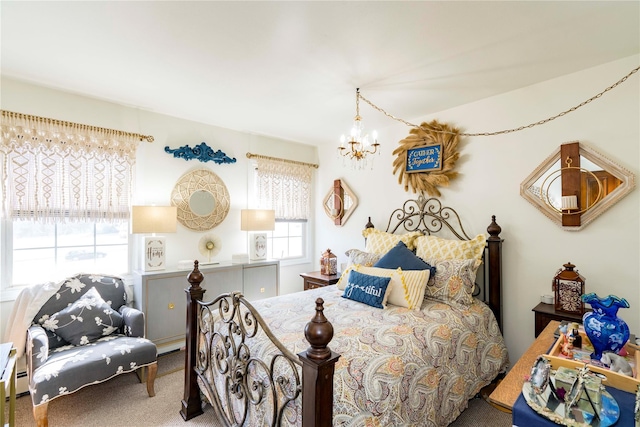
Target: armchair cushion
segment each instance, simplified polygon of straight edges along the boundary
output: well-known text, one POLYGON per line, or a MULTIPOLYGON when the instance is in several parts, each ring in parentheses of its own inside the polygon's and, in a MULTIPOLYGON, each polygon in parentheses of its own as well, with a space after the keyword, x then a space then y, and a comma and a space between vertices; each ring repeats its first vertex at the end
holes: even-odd
MULTIPOLYGON (((59 312, 71 305, 79 298, 91 288, 96 288, 101 297, 113 309, 117 311, 123 305, 127 302, 127 296, 123 280, 119 277, 106 275, 84 274, 78 274, 64 280, 60 285, 56 293, 43 305, 35 316, 33 322, 42 325, 55 313, 59 312)), ((53 349, 68 343, 53 330, 45 327, 46 332, 49 340, 49 348, 53 349)))
MULTIPOLYGON (((72 393, 85 386, 102 382, 120 374, 132 371, 155 362, 157 357, 156 346, 149 340, 142 338, 128 337, 117 334, 110 334, 84 346, 65 345, 52 350, 45 363, 30 373, 29 386, 34 406, 44 403, 63 395, 72 393)), ((41 350, 33 347, 33 352, 37 354, 41 350)))
POLYGON ((122 316, 103 300, 96 288, 92 287, 68 307, 55 313, 43 322, 42 326, 46 329, 53 332, 66 341, 74 345, 85 345, 103 336, 108 336, 121 327, 124 323, 122 316))

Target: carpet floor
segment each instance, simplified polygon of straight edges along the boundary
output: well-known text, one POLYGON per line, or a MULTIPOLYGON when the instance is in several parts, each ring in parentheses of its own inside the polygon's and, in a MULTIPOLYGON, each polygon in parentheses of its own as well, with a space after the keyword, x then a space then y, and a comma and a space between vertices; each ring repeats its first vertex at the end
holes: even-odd
MULTIPOLYGON (((151 426, 203 426, 222 427, 209 404, 204 408, 204 414, 185 422, 179 414, 181 400, 183 396, 184 365, 184 352, 175 352, 158 358, 158 374, 155 384, 156 397, 149 398, 146 389, 146 384, 140 383, 135 373, 125 374, 103 383, 86 387, 75 393, 56 399, 49 403, 49 427, 100 427, 123 426, 140 427, 151 426)), ((456 427, 511 427, 511 415, 496 409, 480 398, 470 400, 468 407, 451 426, 456 427)), ((35 426, 32 411, 31 397, 27 395, 16 399, 16 426, 25 427, 35 426)))

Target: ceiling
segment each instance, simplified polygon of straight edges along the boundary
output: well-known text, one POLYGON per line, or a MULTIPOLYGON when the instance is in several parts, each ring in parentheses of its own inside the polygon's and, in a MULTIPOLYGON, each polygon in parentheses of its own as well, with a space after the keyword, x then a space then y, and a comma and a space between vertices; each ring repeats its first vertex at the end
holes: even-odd
MULTIPOLYGON (((41 85, 226 128, 315 145, 338 143, 339 136, 350 128, 355 111, 355 91, 358 86, 365 97, 392 115, 410 121, 433 113, 639 53, 640 49, 640 1, 548 1, 302 2, 141 1, 137 2, 43 1, 0 1, 2 75, 41 85)), ((395 122, 361 101, 360 110, 365 128, 382 130, 395 122)), ((605 88, 585 87, 585 99, 605 88)))

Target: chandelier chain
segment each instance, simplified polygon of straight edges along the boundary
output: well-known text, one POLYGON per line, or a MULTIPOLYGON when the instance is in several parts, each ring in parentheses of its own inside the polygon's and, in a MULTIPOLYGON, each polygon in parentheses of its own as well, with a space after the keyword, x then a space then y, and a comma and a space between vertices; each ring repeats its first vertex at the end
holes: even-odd
MULTIPOLYGON (((615 88, 627 80, 631 76, 639 71, 640 67, 636 67, 625 76, 596 95, 567 110, 545 119, 525 125, 514 128, 491 132, 467 133, 459 133, 460 136, 493 136, 515 132, 530 128, 547 123, 574 111, 601 97, 607 92, 615 88)), ((377 106, 360 94, 359 89, 356 95, 373 108, 394 120, 401 122, 410 127, 416 128, 420 128, 421 126, 411 123, 403 119, 397 117, 389 113, 383 109, 377 106)), ((432 132, 448 134, 454 134, 453 132, 430 129, 432 132)))

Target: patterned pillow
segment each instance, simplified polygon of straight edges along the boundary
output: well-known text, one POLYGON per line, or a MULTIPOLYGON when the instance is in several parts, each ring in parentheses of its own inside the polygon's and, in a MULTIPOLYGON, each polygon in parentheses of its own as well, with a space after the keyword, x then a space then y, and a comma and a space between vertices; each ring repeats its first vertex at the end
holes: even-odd
POLYGON ((349 259, 348 266, 354 264, 358 264, 368 266, 373 266, 380 259, 381 255, 379 254, 366 252, 356 249, 349 249, 345 253, 349 259))
POLYGON ((472 304, 473 300, 473 293, 477 268, 477 261, 473 259, 452 259, 450 260, 442 260, 436 264, 437 271, 433 280, 428 283, 425 294, 425 298, 430 298, 449 303, 458 304, 462 306, 468 306, 472 304))
POLYGON ((363 230, 362 234, 366 239, 365 251, 372 253, 385 254, 395 246, 400 241, 404 242, 411 251, 415 248, 414 241, 417 237, 422 236, 422 232, 411 232, 404 234, 394 234, 380 231, 374 228, 370 228, 363 230))
POLYGON ((94 286, 68 307, 54 314, 42 323, 44 329, 54 332, 68 342, 74 345, 85 345, 103 336, 109 335, 124 324, 122 316, 105 302, 94 286))
POLYGON ((416 250, 416 255, 421 258, 426 262, 435 265, 439 260, 452 259, 475 259, 480 266, 484 249, 486 245, 486 235, 480 234, 470 240, 453 240, 445 239, 434 236, 421 236, 415 240, 416 250))
POLYGON ((388 252, 377 261, 374 265, 374 267, 385 268, 389 269, 390 268, 394 269, 399 267, 406 271, 409 270, 421 270, 430 269, 430 275, 435 274, 435 268, 418 257, 410 250, 407 247, 404 242, 400 241, 388 252))
POLYGON ((382 309, 386 307, 386 298, 389 287, 390 277, 383 277, 371 276, 352 270, 349 275, 348 282, 344 291, 343 297, 366 304, 373 307, 382 309))
POLYGON ((388 277, 391 279, 388 297, 388 303, 394 305, 416 310, 420 309, 423 300, 425 295, 425 289, 430 276, 430 270, 424 270, 404 271, 400 268, 394 269, 388 269, 373 267, 367 267, 358 265, 354 265, 346 269, 337 283, 338 288, 344 290, 351 271, 356 271, 368 275, 380 277, 388 277))

